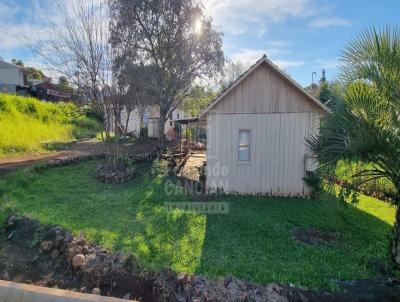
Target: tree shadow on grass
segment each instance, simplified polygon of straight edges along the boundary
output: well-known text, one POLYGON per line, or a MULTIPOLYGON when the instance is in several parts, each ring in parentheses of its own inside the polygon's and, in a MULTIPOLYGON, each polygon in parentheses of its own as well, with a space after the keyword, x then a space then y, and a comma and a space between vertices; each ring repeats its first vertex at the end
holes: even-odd
POLYGON ((142 171, 132 182, 120 185, 108 185, 100 183, 94 178, 94 171, 99 162, 90 162, 76 165, 55 168, 38 173, 22 187, 18 184, 27 178, 20 174, 18 178, 10 179, 9 195, 18 211, 39 219, 45 223, 61 225, 77 234, 82 233, 92 242, 101 245, 110 250, 121 250, 135 255, 141 264, 154 269, 170 267, 178 271, 194 271, 197 267, 200 259, 205 230, 206 219, 205 215, 185 213, 178 209, 170 211, 164 206, 164 202, 171 201, 186 201, 186 196, 170 196, 165 193, 165 178, 160 176, 151 176, 151 164, 140 164, 138 168, 142 171))
POLYGON ((230 202, 228 215, 208 215, 201 262, 196 272, 213 277, 231 275, 258 283, 280 282, 319 287, 332 287, 333 280, 342 280, 372 278, 379 274, 379 269, 386 269, 389 263, 388 256, 391 228, 390 224, 352 205, 343 208, 335 197, 326 195, 320 200, 272 198, 262 197, 226 196, 222 200, 230 202), (307 245, 296 240, 292 233, 295 228, 308 229, 313 228, 338 235, 336 241, 312 245, 307 245))

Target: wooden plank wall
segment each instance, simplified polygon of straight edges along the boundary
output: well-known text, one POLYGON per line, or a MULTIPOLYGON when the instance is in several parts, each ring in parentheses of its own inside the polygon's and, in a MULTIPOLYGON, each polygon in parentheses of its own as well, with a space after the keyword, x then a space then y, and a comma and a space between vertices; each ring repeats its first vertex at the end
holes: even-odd
POLYGON ((216 113, 265 113, 288 112, 321 112, 321 108, 291 84, 288 80, 271 68, 265 65, 262 65, 255 70, 218 103, 212 110, 216 113))
POLYGON ((210 114, 207 119, 207 187, 212 188, 224 188, 224 192, 234 192, 251 194, 258 193, 285 196, 307 195, 310 191, 303 181, 304 173, 304 157, 307 151, 305 143, 305 138, 318 131, 321 114, 317 112, 296 112, 294 113, 218 114, 210 114), (240 129, 250 129, 250 162, 238 162, 238 139, 240 129))

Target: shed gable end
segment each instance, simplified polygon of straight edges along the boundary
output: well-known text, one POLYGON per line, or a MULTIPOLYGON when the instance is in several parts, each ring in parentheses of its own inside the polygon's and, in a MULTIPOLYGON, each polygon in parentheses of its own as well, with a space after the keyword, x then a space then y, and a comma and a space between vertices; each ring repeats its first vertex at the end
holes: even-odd
POLYGON ((214 106, 213 111, 218 114, 251 113, 272 113, 295 112, 321 112, 321 108, 311 101, 285 78, 266 64, 261 64, 226 95, 214 106))

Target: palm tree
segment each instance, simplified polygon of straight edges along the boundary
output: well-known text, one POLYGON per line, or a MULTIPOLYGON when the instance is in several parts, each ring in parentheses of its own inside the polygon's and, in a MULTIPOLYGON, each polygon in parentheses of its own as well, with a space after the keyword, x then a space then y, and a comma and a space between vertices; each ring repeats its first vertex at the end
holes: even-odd
POLYGON ((400 32, 398 27, 387 27, 379 29, 374 28, 365 30, 353 39, 341 53, 341 77, 345 88, 344 99, 322 123, 319 135, 308 139, 309 144, 319 160, 321 172, 327 177, 331 177, 337 163, 341 160, 358 160, 365 163, 364 170, 352 176, 362 182, 377 178, 386 178, 392 182, 397 191, 395 202, 397 208, 391 250, 392 259, 396 267, 400 268, 400 105, 400 32))

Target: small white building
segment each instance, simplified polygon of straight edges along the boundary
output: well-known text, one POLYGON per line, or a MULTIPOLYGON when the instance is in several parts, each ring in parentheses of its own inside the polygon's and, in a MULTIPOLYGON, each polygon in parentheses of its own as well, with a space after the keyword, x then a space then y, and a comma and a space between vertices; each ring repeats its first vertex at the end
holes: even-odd
POLYGON ((329 112, 328 108, 307 92, 297 83, 282 71, 264 56, 211 103, 199 117, 207 122, 207 173, 206 186, 210 189, 222 189, 226 192, 233 193, 254 194, 259 193, 280 196, 305 196, 310 193, 310 189, 303 180, 306 174, 306 169, 313 169, 309 162, 308 153, 305 139, 319 131, 319 121, 321 117, 329 112))
POLYGON ((0 59, 0 92, 4 93, 8 93, 25 95, 28 87, 27 70, 23 67, 10 63, 4 61, 0 59))
MULTIPOLYGON (((159 138, 159 123, 160 113, 159 106, 155 105, 151 105, 141 112, 137 109, 135 109, 130 113, 129 117, 124 109, 121 113, 121 123, 124 127, 128 118, 128 133, 132 132, 136 134, 140 133, 140 127, 146 127, 148 137, 155 138, 159 138)), ((165 124, 164 134, 169 138, 176 135, 175 130, 175 126, 172 121, 186 117, 183 110, 179 108, 174 108, 176 109, 172 110, 165 124)))

